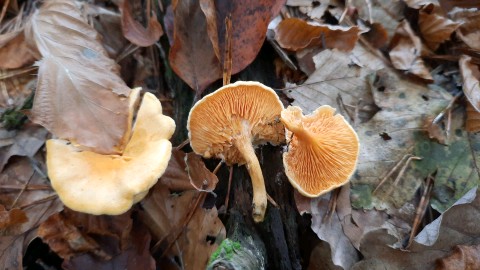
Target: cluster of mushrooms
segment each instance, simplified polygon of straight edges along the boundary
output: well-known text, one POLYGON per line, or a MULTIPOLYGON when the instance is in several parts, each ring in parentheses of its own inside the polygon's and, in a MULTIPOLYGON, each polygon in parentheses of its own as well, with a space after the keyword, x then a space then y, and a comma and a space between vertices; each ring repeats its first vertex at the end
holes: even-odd
POLYGON ((321 106, 310 115, 304 116, 301 109, 295 106, 284 107, 275 91, 257 82, 246 82, 240 81, 225 86, 206 96, 193 107, 190 112, 187 127, 189 134, 190 144, 194 152, 206 158, 216 157, 222 159, 229 165, 237 164, 241 165, 245 164, 250 175, 253 188, 253 208, 252 215, 255 222, 263 222, 267 204, 267 195, 261 168, 258 160, 255 154, 254 147, 267 142, 276 145, 287 141, 289 148, 282 156, 286 174, 291 184, 302 194, 309 197, 317 197, 348 182, 355 169, 359 150, 358 138, 354 130, 340 114, 334 115, 335 109, 329 106, 321 106))
MULTIPOLYGON (((309 197, 317 197, 348 182, 355 169, 359 150, 358 136, 347 121, 330 106, 321 106, 310 115, 304 116, 301 109, 295 106, 284 107, 274 90, 257 82, 246 82, 240 81, 221 88, 197 102, 190 112, 187 126, 191 146, 194 152, 206 158, 220 158, 230 165, 237 164, 246 166, 251 178, 253 189, 253 208, 252 215, 255 222, 263 222, 267 205, 267 196, 262 171, 254 150, 255 146, 267 143, 275 145, 287 142, 288 148, 282 156, 286 174, 291 184, 302 194, 309 197)), ((65 205, 74 210, 94 214, 120 214, 130 209, 132 205, 144 198, 148 191, 165 171, 171 154, 171 144, 169 140, 175 130, 175 124, 171 118, 163 115, 160 103, 153 95, 146 93, 139 109, 131 137, 122 155, 104 155, 87 151, 82 151, 66 141, 57 139, 47 140, 47 162, 48 172, 52 185, 65 205)))

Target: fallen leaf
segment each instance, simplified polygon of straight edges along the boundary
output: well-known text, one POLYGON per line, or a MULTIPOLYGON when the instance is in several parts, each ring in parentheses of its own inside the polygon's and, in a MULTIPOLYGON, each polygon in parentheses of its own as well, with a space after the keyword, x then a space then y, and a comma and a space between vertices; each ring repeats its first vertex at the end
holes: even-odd
POLYGON ((288 18, 284 20, 277 26, 275 38, 281 47, 289 50, 296 51, 311 47, 322 47, 324 46, 329 49, 333 49, 335 48, 342 51, 351 51, 354 47, 360 35, 360 30, 357 26, 347 27, 324 25, 315 25, 309 24, 303 20, 295 18, 288 18))
POLYGON ((388 34, 384 27, 379 23, 374 23, 372 24, 367 26, 371 29, 367 32, 362 34, 368 41, 373 47, 378 49, 383 47, 387 44, 388 40, 388 34))
POLYGON ((169 42, 170 46, 174 45, 173 44, 174 38, 174 15, 172 5, 169 5, 166 10, 166 12, 163 18, 164 20, 165 31, 167 35, 169 42))
POLYGON ((201 191, 205 191, 212 192, 215 188, 218 182, 217 176, 211 172, 206 168, 201 156, 192 152, 187 154, 185 158, 186 168, 190 182, 197 190, 201 191))
POLYGON ((335 265, 340 266, 344 269, 349 269, 360 259, 357 251, 343 230, 342 224, 350 213, 351 211, 350 198, 349 200, 350 190, 348 185, 342 188, 337 198, 337 205, 341 205, 337 209, 342 209, 342 211, 336 211, 335 213, 331 213, 329 218, 327 212, 329 205, 330 196, 323 196, 311 200, 312 229, 321 240, 328 242, 329 243, 332 255, 332 260, 335 265))
POLYGON ((38 235, 44 243, 48 244, 51 250, 55 252, 60 257, 67 260, 76 255, 86 252, 90 252, 103 259, 107 260, 111 258, 93 238, 85 234, 79 229, 75 225, 72 221, 69 220, 68 216, 62 213, 58 213, 51 216, 41 224, 38 230, 38 235))
POLYGON ((28 244, 36 237, 36 230, 33 230, 24 234, 13 236, 0 236, 0 265, 1 269, 9 270, 13 270, 24 269, 23 262, 23 258, 25 253, 27 249, 28 244))
POLYGON ((1 149, 4 150, 0 152, 0 172, 3 170, 9 159, 13 156, 20 156, 33 157, 38 150, 44 145, 48 132, 43 128, 39 126, 35 125, 25 125, 22 129, 18 130, 14 139, 14 143, 8 147, 1 149))
POLYGON ((480 269, 480 245, 474 245, 470 246, 466 245, 459 245, 454 248, 452 253, 446 257, 437 260, 436 270, 445 270, 468 269, 480 269))
POLYGON ((101 260, 97 257, 91 254, 82 254, 65 261, 62 264, 62 268, 70 270, 78 270, 87 269, 106 270, 117 269, 134 270, 138 269, 153 270, 155 269, 155 262, 150 253, 150 244, 151 236, 145 228, 139 224, 134 224, 131 234, 131 242, 127 248, 119 254, 106 261, 101 260))
POLYGON ((165 255, 172 267, 179 267, 183 269, 201 269, 205 268, 211 255, 218 245, 225 237, 225 229, 218 216, 216 208, 208 209, 202 208, 203 197, 201 193, 197 191, 185 191, 180 194, 171 194, 167 188, 157 183, 152 190, 148 197, 141 202, 145 211, 141 217, 143 221, 149 228, 157 242, 156 246, 158 251, 165 255), (202 249, 201 253, 197 252, 202 249))
POLYGON ((130 90, 118 75, 118 66, 113 60, 109 59, 106 52, 100 43, 98 33, 87 24, 73 1, 53 1, 46 3, 32 15, 26 30, 26 36, 34 41, 43 58, 39 64, 38 80, 34 103, 30 118, 35 122, 42 125, 58 137, 67 139, 103 154, 120 153, 128 139, 129 129, 129 102, 128 97, 130 90), (64 35, 70 35, 67 40, 64 35))
POLYGON ((132 15, 132 12, 129 0, 124 0, 120 8, 122 16, 122 30, 125 38, 137 46, 146 47, 153 45, 163 34, 163 30, 160 24, 157 19, 155 12, 148 18, 147 28, 143 27, 140 23, 135 20, 132 15))
POLYGON ((472 106, 470 102, 467 102, 466 109, 466 128, 465 126, 466 131, 471 132, 476 132, 480 131, 480 112, 479 112, 472 106))
POLYGON ((434 118, 432 117, 426 117, 424 121, 424 127, 427 132, 430 139, 433 139, 437 140, 440 144, 446 144, 446 139, 447 141, 446 135, 446 131, 441 127, 441 123, 435 123, 433 122, 434 118))
MULTIPOLYGON (((363 67, 353 64, 353 60, 359 57, 366 57, 372 66, 381 66, 382 64, 374 57, 365 52, 355 51, 350 54, 343 53, 336 50, 325 50, 313 57, 316 69, 302 85, 290 89, 287 87, 286 92, 287 96, 294 99, 292 105, 300 106, 306 115, 310 113, 320 106, 327 104, 338 109, 337 99, 340 94, 344 104, 350 108, 360 105, 359 116, 358 120, 365 121, 372 117, 376 112, 372 94, 367 86, 367 76, 373 71, 368 67, 363 67)), ((354 115, 354 109, 348 112, 350 112, 354 115)))
MULTIPOLYGON (((478 26, 480 23, 480 10, 477 8, 466 9, 456 9, 452 10, 449 14, 452 19, 457 22, 461 24, 456 33, 461 40, 471 48, 476 51, 480 51, 480 30, 478 26)), ((477 1, 462 1, 471 4, 477 1)), ((457 5, 459 1, 455 1, 456 6, 457 5)), ((448 1, 441 1, 444 2, 450 2, 448 1)))
POLYGON ((222 77, 222 66, 219 62, 207 33, 207 22, 205 16, 200 8, 199 0, 181 1, 177 0, 172 3, 174 18, 174 25, 173 44, 169 53, 169 59, 172 69, 199 95, 212 83, 222 77))
POLYGON ((404 0, 404 1, 408 6, 412 8, 419 9, 423 6, 430 5, 428 4, 433 4, 438 6, 439 5, 438 0, 404 0))
POLYGON ((389 53, 393 66, 397 69, 402 70, 415 75, 432 83, 433 79, 430 73, 421 57, 423 48, 420 38, 417 37, 409 25, 408 21, 404 20, 399 25, 391 41, 390 46, 391 49, 389 53))
POLYGON ((213 45, 215 53, 223 67, 225 56, 225 18, 231 14, 232 26, 232 39, 231 43, 232 49, 232 75, 241 71, 254 60, 261 48, 265 39, 269 22, 277 15, 284 4, 286 0, 264 0, 260 1, 254 0, 243 1, 235 0, 222 1, 214 0, 200 0, 200 6, 206 17, 208 34, 213 45))
MULTIPOLYGON (((475 195, 477 189, 474 189, 462 198, 463 202, 452 207, 442 215, 441 225, 438 227, 438 238, 431 245, 427 246, 418 243, 414 241, 409 250, 405 250, 395 249, 389 246, 397 240, 393 236, 388 234, 385 229, 372 231, 365 235, 360 246, 360 251, 365 258, 351 268, 355 270, 365 269, 374 270, 387 268, 394 270, 406 269, 419 270, 426 270, 435 269, 435 264, 436 260, 447 256, 452 248, 458 245, 479 245, 480 241, 477 236, 480 232, 479 219, 480 196, 475 195)), ((423 231, 430 231, 427 225, 423 231)), ((420 237, 416 236, 416 240, 420 237)))
POLYGON ((19 157, 13 158, 5 167, 0 177, 0 187, 2 194, 0 197, 0 204, 5 206, 9 210, 16 208, 21 209, 27 217, 28 221, 0 230, 0 234, 6 236, 12 235, 13 236, 22 234, 29 231, 38 226, 51 215, 60 211, 63 207, 53 190, 48 188, 50 186, 48 180, 41 175, 45 168, 43 161, 39 160, 38 154, 34 157, 29 158, 23 157, 19 157), (31 186, 41 186, 46 187, 41 189, 35 188, 28 188, 31 186))
POLYGON ((477 112, 480 112, 480 82, 479 84, 480 76, 480 71, 478 66, 472 63, 472 59, 470 56, 462 55, 460 58, 459 63, 460 71, 462 76, 463 84, 463 91, 470 103, 477 112))
POLYGON ((439 14, 435 10, 439 8, 437 8, 432 11, 428 11, 427 8, 422 8, 419 13, 419 21, 418 21, 421 34, 426 42, 426 44, 430 49, 435 50, 444 42, 450 39, 451 34, 461 25, 439 14))
POLYGON ((0 68, 5 69, 14 69, 22 67, 33 63, 36 59, 25 41, 25 38, 23 32, 14 32, 17 34, 13 36, 9 36, 9 40, 5 43, 5 34, 0 36, 0 68))
POLYGON ((24 211, 18 208, 14 208, 10 210, 6 210, 4 206, 0 204, 0 230, 4 229, 8 227, 20 224, 25 222, 29 220, 28 219, 24 211))
POLYGON ((358 12, 360 17, 365 21, 369 21, 371 23, 379 23, 385 28, 388 33, 388 36, 391 38, 400 21, 403 17, 405 4, 401 1, 395 0, 396 1, 384 0, 354 0, 349 3, 356 8, 358 12))

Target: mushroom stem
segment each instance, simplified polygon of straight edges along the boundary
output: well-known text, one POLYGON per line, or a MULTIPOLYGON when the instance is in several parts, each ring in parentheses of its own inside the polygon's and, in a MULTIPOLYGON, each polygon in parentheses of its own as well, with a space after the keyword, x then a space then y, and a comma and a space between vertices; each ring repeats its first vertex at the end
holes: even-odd
POLYGON ((234 145, 246 161, 246 166, 250 176, 252 184, 253 190, 253 199, 252 204, 253 206, 252 215, 255 222, 258 223, 263 221, 267 205, 267 195, 263 176, 261 168, 250 139, 249 137, 245 136, 241 136, 236 138, 233 143, 234 145))

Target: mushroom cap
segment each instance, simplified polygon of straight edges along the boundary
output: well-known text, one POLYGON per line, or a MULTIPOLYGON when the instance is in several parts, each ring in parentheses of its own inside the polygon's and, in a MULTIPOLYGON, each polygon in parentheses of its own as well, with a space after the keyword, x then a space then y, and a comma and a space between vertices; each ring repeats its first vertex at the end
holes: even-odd
POLYGON ((187 125, 189 132, 190 144, 194 152, 206 158, 217 157, 225 160, 227 164, 244 164, 245 160, 233 144, 233 140, 239 136, 248 136, 253 145, 267 143, 278 144, 285 141, 283 124, 279 120, 280 114, 284 107, 274 90, 258 82, 239 81, 232 84, 226 85, 214 92, 204 97, 194 105, 190 112, 187 125))
POLYGON ((283 160, 286 174, 291 184, 303 195, 309 197, 317 197, 347 183, 355 170, 359 152, 359 141, 356 133, 353 129, 347 122, 341 114, 334 115, 335 109, 327 105, 318 108, 312 114, 304 116, 301 109, 295 106, 290 106, 281 113, 281 120, 287 129, 286 135, 287 141, 291 138, 288 151, 283 154, 283 160))
POLYGON ((48 173, 52 186, 64 204, 73 210, 93 214, 105 214, 116 215, 126 212, 135 203, 142 199, 148 192, 149 188, 153 186, 164 172, 166 168, 171 155, 171 144, 168 139, 172 136, 176 125, 171 118, 163 115, 161 104, 154 95, 146 92, 140 106, 132 135, 121 156, 117 155, 104 155, 89 151, 82 151, 66 140, 52 139, 47 141, 47 161, 48 173))

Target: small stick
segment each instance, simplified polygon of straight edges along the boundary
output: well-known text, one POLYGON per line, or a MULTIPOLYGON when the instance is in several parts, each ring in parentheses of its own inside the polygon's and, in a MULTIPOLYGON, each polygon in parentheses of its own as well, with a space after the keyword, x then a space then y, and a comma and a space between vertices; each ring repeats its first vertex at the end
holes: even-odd
POLYGON ((180 150, 190 142, 189 139, 187 139, 184 141, 176 147, 176 150, 180 150))
POLYGON ((14 208, 19 199, 23 193, 26 189, 26 188, 35 174, 37 172, 34 170, 28 180, 23 186, 23 187, 19 192, 15 199, 12 203, 10 207, 10 209, 14 208))
POLYGON ((232 25, 231 14, 228 14, 225 19, 225 50, 223 68, 223 85, 231 84, 230 83, 232 72, 232 67, 233 63, 232 58, 232 25))
POLYGON ((225 206, 225 210, 227 213, 228 209, 229 199, 230 195, 231 185, 233 174, 233 166, 229 166, 229 180, 227 189, 227 193, 224 204, 225 206))
POLYGON ((380 187, 381 186, 382 186, 389 177, 395 172, 408 157, 413 156, 410 154, 405 154, 400 161, 386 174, 382 179, 373 192, 374 195, 380 187))
POLYGON ((330 222, 334 212, 335 212, 337 201, 339 195, 342 187, 339 187, 332 191, 331 196, 329 200, 329 206, 325 215, 322 221, 322 223, 325 223, 326 221, 330 222))
POLYGON ((48 196, 44 198, 38 200, 28 204, 20 206, 19 208, 23 210, 23 209, 36 205, 41 204, 55 199, 59 196, 57 194, 53 194, 53 195, 48 196))
POLYGON ((409 163, 413 160, 419 160, 423 159, 420 157, 413 156, 409 157, 405 163, 395 179, 393 184, 390 188, 386 194, 388 196, 392 191, 394 186, 397 186, 401 178, 404 174, 406 170, 408 167, 409 163))
POLYGON ((426 187, 423 193, 420 201, 419 204, 416 209, 413 223, 412 228, 409 239, 406 249, 409 249, 412 243, 421 221, 422 221, 429 203, 431 193, 434 183, 434 179, 431 173, 427 178, 425 183, 426 187))
POLYGON ((215 168, 212 173, 215 174, 217 174, 218 170, 222 167, 221 166, 224 162, 222 159, 215 168))
POLYGON ((271 196, 267 193, 267 199, 274 207, 278 208, 279 206, 271 196))
POLYGON ((26 190, 52 190, 52 188, 50 186, 46 185, 29 185, 25 186, 13 185, 0 185, 0 189, 4 189, 19 190, 23 189, 26 190))

